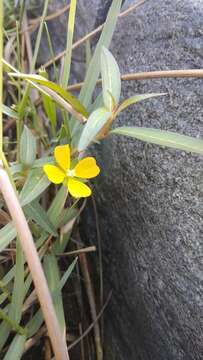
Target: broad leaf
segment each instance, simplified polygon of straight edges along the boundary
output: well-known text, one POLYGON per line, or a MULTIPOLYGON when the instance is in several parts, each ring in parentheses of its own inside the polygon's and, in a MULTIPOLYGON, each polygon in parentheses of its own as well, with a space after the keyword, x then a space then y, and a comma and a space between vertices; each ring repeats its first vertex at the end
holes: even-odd
POLYGON ((174 132, 160 130, 151 128, 131 127, 119 127, 109 133, 113 134, 122 135, 132 137, 140 140, 159 145, 174 148, 185 151, 190 152, 194 152, 199 154, 203 154, 203 140, 200 139, 178 134, 174 132))
POLYGON ((114 108, 118 103, 120 98, 121 86, 121 78, 119 68, 117 63, 115 59, 109 50, 104 47, 102 47, 101 58, 101 68, 102 82, 103 98, 104 104, 109 111, 112 111, 114 108))

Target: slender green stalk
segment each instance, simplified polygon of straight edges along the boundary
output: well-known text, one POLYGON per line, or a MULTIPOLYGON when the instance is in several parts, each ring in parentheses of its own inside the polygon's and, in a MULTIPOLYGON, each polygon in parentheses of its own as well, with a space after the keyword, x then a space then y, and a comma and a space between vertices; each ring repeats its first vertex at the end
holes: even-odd
POLYGON ((58 71, 56 65, 56 63, 54 59, 54 52, 51 39, 49 31, 47 25, 46 21, 44 24, 44 25, 47 37, 47 41, 48 43, 49 49, 51 56, 51 58, 53 61, 54 77, 56 82, 58 82, 58 71))
POLYGON ((70 5, 69 15, 68 22, 67 36, 66 51, 63 68, 61 79, 61 85, 64 89, 67 87, 70 73, 71 60, 72 54, 73 32, 74 34, 75 18, 76 8, 77 0, 71 0, 70 5))
POLYGON ((3 51, 3 19, 4 15, 3 10, 3 1, 0 1, 0 155, 2 154, 3 150, 3 117, 2 113, 3 95, 3 67, 2 63, 3 51))
POLYGON ((17 332, 17 333, 21 335, 25 335, 27 334, 25 329, 23 328, 14 321, 7 316, 1 308, 0 309, 0 318, 6 322, 10 327, 12 329, 17 332))

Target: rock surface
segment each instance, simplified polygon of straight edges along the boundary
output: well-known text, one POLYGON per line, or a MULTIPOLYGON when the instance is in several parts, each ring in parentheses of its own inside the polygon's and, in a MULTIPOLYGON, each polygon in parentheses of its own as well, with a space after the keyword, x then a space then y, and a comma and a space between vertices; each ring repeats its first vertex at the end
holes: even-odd
MULTIPOLYGON (((113 295, 105 316, 106 360, 199 360, 203 358, 203 271, 202 202, 202 158, 198 156, 145 144, 128 138, 112 136, 96 148, 96 155, 101 167, 101 176, 95 184, 96 190, 95 195, 97 202, 101 233, 104 265, 105 293, 113 289, 113 295)), ((187 1, 149 0, 135 12, 119 21, 112 45, 112 51, 119 63, 122 73, 142 71, 199 68, 203 68, 203 34, 202 30, 203 10, 203 0, 187 1)), ((168 92, 166 97, 145 101, 124 112, 115 125, 134 125, 159 128, 199 137, 203 135, 203 79, 163 79, 123 83, 122 94, 124 99, 136 93, 159 92, 168 92)), ((89 208, 85 215, 85 227, 88 231, 87 238, 94 238, 93 214, 89 208)))

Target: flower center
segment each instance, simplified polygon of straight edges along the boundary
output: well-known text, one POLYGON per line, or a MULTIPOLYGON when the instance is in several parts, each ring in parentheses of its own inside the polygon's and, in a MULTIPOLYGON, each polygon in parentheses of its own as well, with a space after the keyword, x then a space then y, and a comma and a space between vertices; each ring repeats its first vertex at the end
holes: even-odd
POLYGON ((70 170, 71 169, 67 170, 67 176, 70 177, 74 177, 75 175, 75 170, 74 169, 70 170))

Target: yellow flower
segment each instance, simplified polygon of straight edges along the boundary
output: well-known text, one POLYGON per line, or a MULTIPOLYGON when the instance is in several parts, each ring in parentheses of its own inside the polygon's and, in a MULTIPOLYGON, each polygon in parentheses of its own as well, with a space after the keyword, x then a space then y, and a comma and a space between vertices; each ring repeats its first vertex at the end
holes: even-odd
POLYGON ((81 181, 75 178, 85 179, 89 179, 95 177, 99 174, 100 170, 96 163, 96 160, 92 157, 88 157, 84 158, 78 162, 74 168, 71 168, 70 153, 70 149, 69 145, 63 145, 61 146, 57 146, 54 151, 54 155, 57 165, 45 164, 43 168, 49 180, 55 184, 63 183, 66 187, 67 185, 68 190, 73 197, 78 198, 83 197, 87 197, 91 195, 91 189, 85 184, 81 181))

